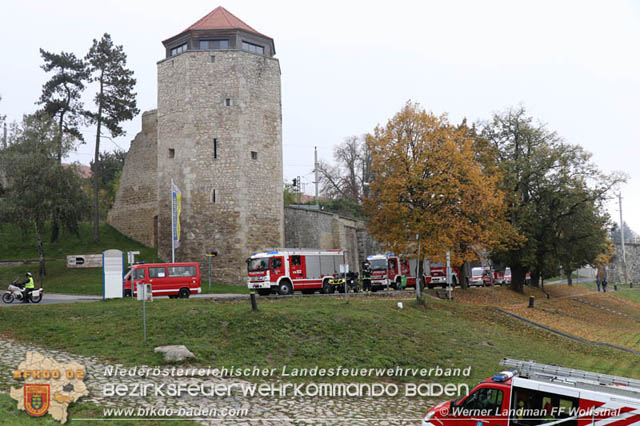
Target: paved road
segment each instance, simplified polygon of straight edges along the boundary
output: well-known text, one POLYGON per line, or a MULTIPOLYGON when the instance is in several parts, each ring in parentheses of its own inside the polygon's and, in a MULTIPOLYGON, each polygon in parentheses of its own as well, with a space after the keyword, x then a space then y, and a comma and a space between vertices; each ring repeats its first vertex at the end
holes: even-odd
MULTIPOLYGON (((53 304, 83 302, 90 302, 102 300, 102 296, 80 295, 53 293, 45 292, 43 299, 39 304, 53 304)), ((192 295, 191 298, 197 299, 236 300, 245 300, 249 298, 249 294, 240 294, 225 293, 221 294, 204 294, 192 295)), ((374 293, 349 293, 349 297, 367 297, 376 296, 380 297, 399 296, 411 296, 416 293, 412 290, 405 290, 401 291, 382 291, 374 293)), ((335 293, 328 295, 315 294, 311 295, 304 295, 296 293, 293 295, 287 296, 273 295, 265 297, 263 296, 257 296, 258 300, 263 299, 273 299, 305 297, 344 297, 344 294, 335 293)), ((35 304, 26 304, 15 302, 11 304, 5 304, 0 301, 0 307, 33 306, 35 304)))

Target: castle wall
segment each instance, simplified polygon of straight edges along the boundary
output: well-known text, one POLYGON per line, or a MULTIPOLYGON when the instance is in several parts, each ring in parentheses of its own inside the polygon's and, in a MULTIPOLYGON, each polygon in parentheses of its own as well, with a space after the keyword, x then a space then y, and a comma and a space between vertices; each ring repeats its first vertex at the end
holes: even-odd
POLYGON ((120 179, 120 185, 113 206, 108 215, 107 222, 122 233, 150 247, 156 247, 157 243, 156 228, 156 222, 158 214, 157 179, 157 111, 153 110, 143 113, 142 118, 142 130, 136 136, 131 143, 120 179))
MULTIPOLYGON (((625 243, 625 257, 626 261, 628 282, 630 281, 636 284, 640 282, 640 244, 634 243, 625 243)), ((612 263, 609 267, 609 276, 608 278, 610 282, 621 283, 625 282, 624 277, 624 267, 621 244, 614 244, 614 256, 612 260, 612 263)))
POLYGON ((292 248, 329 249, 347 249, 347 260, 351 271, 360 272, 361 266, 367 255, 379 253, 379 245, 365 230, 365 223, 353 219, 322 211, 292 207, 284 208, 285 225, 285 246, 292 248))
POLYGON ((159 256, 167 260, 171 259, 171 214, 170 183, 172 178, 182 193, 181 244, 176 251, 176 261, 191 260, 206 264, 205 254, 213 249, 219 252, 218 257, 213 259, 213 280, 237 284, 246 282, 246 257, 261 248, 282 246, 284 239, 282 175, 282 143, 279 63, 276 59, 237 50, 220 51, 190 51, 158 62, 158 132, 157 169, 159 256))

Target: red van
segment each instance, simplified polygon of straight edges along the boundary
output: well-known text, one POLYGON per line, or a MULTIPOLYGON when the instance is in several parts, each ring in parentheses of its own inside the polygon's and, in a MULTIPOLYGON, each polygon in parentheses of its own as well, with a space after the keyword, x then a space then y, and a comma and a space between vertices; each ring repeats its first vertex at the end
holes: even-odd
POLYGON ((166 263, 136 264, 128 271, 124 278, 124 297, 137 296, 137 284, 151 284, 152 296, 168 296, 171 298, 187 298, 192 294, 196 294, 201 293, 201 281, 200 277, 199 264, 195 262, 185 262, 181 263, 166 263))

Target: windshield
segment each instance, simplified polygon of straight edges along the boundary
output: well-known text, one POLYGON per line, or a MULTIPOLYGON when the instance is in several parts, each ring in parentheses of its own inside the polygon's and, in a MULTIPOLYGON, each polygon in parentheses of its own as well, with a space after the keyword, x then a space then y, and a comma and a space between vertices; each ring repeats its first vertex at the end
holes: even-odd
POLYGON ((511 275, 511 270, 508 266, 505 270, 505 275, 511 275))
POLYGON ((386 270, 387 268, 387 261, 384 259, 376 259, 370 261, 370 266, 371 270, 386 270))
POLYGON ((248 272, 264 271, 267 270, 268 260, 267 258, 258 258, 254 259, 249 259, 248 263, 248 272))
POLYGON ((471 272, 473 276, 481 276, 483 273, 483 268, 479 267, 474 267, 476 268, 472 268, 471 272))

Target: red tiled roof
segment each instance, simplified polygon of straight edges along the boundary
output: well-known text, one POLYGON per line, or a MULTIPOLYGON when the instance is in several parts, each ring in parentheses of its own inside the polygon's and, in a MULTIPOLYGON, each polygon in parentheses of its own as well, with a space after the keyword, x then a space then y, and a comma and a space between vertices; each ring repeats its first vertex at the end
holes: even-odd
POLYGON ((223 7, 219 6, 205 16, 183 31, 179 34, 192 30, 210 30, 233 29, 239 29, 267 37, 256 30, 238 18, 223 7))

